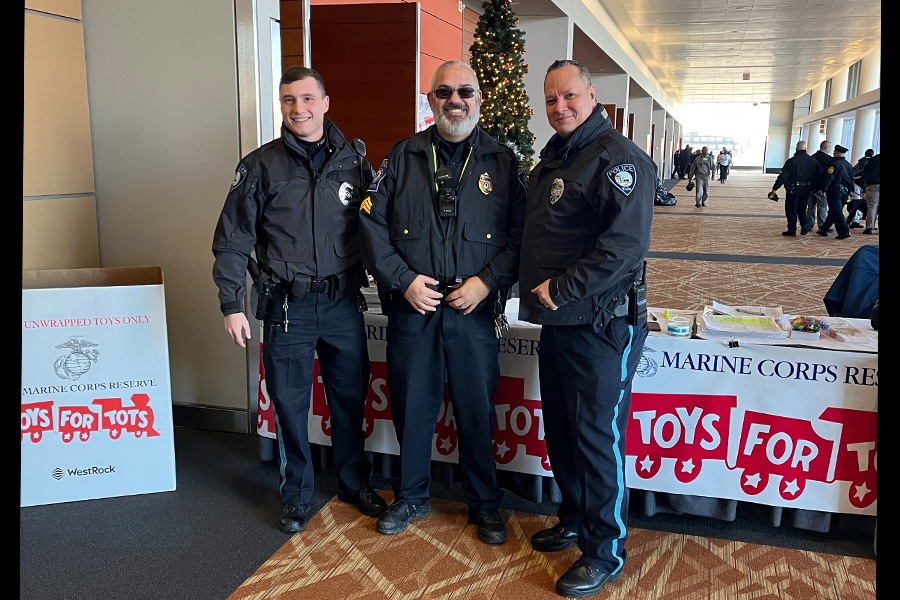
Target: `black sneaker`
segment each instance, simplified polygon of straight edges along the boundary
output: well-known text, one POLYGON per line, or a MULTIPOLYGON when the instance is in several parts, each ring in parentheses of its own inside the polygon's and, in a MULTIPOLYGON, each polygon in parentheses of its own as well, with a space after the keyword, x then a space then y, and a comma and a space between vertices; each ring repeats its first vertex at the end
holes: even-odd
POLYGON ((815 232, 819 235, 823 237, 828 237, 828 232, 825 230, 819 229, 815 232))
POLYGON ((873 234, 873 229, 871 228, 865 228, 863 232, 861 233, 870 235, 873 234))
POLYGON ((476 525, 478 538, 483 542, 487 544, 503 544, 507 539, 507 530, 504 522, 496 509, 489 509, 477 511, 470 509, 468 522, 476 525))
POLYGON ((781 236, 796 237, 796 232, 790 231, 789 231, 782 232, 781 236))
POLYGON ((376 493, 372 487, 368 486, 355 493, 348 493, 338 492, 337 496, 340 501, 355 506, 363 514, 372 517, 377 517, 381 515, 387 507, 386 501, 376 493))
POLYGON ((851 237, 850 233, 849 232, 841 236, 840 234, 835 237, 835 239, 839 240, 846 239, 851 237))
POLYGON ((849 228, 853 229, 858 228, 864 228, 864 225, 861 224, 857 222, 854 222, 849 225, 849 228))
POLYGON ((811 230, 810 228, 801 228, 801 230, 800 234, 803 235, 807 235, 811 230))
POLYGON ((401 501, 397 501, 388 506, 378 519, 376 527, 377 532, 387 535, 391 535, 399 533, 407 528, 411 519, 421 517, 429 513, 431 509, 430 505, 427 501, 419 505, 414 505, 401 501))
POLYGON ((305 529, 311 517, 308 504, 293 504, 289 503, 283 505, 279 522, 281 529, 284 533, 297 533, 305 529))

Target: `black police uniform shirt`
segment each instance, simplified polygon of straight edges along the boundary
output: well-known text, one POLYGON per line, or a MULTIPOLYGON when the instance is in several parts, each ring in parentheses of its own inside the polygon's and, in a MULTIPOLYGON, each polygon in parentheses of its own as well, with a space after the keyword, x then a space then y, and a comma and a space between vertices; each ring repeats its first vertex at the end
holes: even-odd
POLYGON ((848 194, 850 190, 854 190, 854 183, 852 167, 845 157, 841 156, 832 158, 825 170, 826 174, 831 178, 826 188, 826 192, 839 192, 843 194, 848 194))
POLYGON ((787 189, 788 184, 801 183, 813 183, 821 172, 822 168, 819 162, 807 153, 806 150, 796 150, 794 155, 785 162, 781 172, 777 177, 772 189, 774 191, 783 186, 787 189))
POLYGON ((512 150, 498 143, 476 126, 458 183, 457 217, 439 217, 436 196, 435 172, 441 165, 432 127, 395 144, 382 164, 366 193, 360 209, 360 228, 362 232, 365 265, 381 286, 393 292, 404 294, 418 274, 430 276, 444 285, 478 275, 493 291, 508 288, 516 281, 525 203, 525 175, 512 150))
POLYGON ((220 305, 224 316, 242 311, 248 260, 254 249, 261 269, 273 275, 276 282, 291 282, 298 275, 321 278, 361 268, 358 218, 361 193, 372 180, 373 170, 367 161, 359 156, 332 122, 325 118, 322 144, 303 143, 282 124, 281 137, 271 141, 245 156, 239 164, 214 234, 213 247, 214 256, 213 277, 219 291, 220 305))
POLYGON ((604 107, 598 105, 590 116, 567 139, 555 134, 540 153, 540 161, 529 175, 525 226, 521 251, 519 320, 543 325, 604 324, 610 320, 617 305, 621 304, 633 282, 640 280, 644 259, 649 249, 657 176, 656 166, 645 152, 613 128, 604 107), (548 279, 550 283, 549 291, 557 310, 546 308, 531 290, 548 279))

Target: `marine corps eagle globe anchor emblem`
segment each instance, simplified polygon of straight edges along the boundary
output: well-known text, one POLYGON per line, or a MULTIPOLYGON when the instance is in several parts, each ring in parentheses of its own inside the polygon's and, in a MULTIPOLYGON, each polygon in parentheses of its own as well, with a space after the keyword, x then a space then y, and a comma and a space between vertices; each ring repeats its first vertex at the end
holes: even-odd
POLYGON ((99 345, 86 340, 77 339, 83 336, 70 336, 70 339, 64 343, 55 347, 58 348, 66 348, 70 350, 70 354, 61 356, 54 362, 54 369, 57 376, 62 379, 76 380, 89 371, 92 362, 97 362, 99 354, 98 350, 87 349, 99 345))

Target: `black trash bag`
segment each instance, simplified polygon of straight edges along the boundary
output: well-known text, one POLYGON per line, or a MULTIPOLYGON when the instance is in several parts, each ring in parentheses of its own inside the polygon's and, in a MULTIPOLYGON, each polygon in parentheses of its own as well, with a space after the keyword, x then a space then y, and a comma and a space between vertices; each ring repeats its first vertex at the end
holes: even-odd
POLYGON ((658 180, 654 202, 654 205, 661 206, 672 206, 676 205, 677 199, 671 192, 667 190, 661 180, 658 180))

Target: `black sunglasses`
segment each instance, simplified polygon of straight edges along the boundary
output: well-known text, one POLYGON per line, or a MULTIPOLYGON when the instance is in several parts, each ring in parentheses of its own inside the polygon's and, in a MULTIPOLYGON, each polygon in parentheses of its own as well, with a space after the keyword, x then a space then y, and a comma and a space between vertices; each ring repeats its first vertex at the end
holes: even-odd
POLYGON ((451 98, 453 92, 457 92, 460 98, 467 99, 474 97, 477 91, 474 87, 462 87, 455 89, 445 86, 441 86, 432 91, 436 98, 447 100, 451 98))

